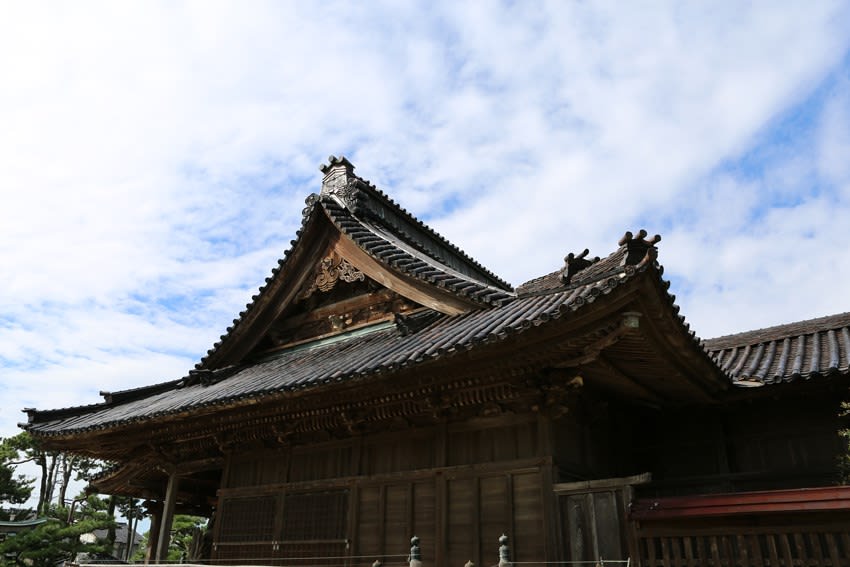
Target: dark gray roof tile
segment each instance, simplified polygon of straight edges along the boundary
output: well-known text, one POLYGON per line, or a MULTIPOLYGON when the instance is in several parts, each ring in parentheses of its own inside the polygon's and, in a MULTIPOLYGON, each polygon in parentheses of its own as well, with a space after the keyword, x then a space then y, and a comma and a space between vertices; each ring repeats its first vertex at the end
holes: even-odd
POLYGON ((706 340, 704 345, 714 358, 717 364, 732 377, 733 381, 745 380, 770 384, 850 372, 850 312, 803 321, 706 340))

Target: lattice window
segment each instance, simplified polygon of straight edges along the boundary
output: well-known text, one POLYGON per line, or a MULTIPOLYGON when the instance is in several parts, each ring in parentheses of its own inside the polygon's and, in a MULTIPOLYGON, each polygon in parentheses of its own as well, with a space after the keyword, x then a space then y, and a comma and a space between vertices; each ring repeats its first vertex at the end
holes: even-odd
POLYGON ((273 541, 274 537, 276 498, 270 495, 266 496, 231 498, 225 500, 221 517, 220 536, 219 542, 250 542, 273 541))
POLYGON ((343 490, 317 493, 300 493, 286 495, 284 503, 284 520, 283 541, 342 540, 346 539, 346 530, 348 507, 348 491, 343 490))

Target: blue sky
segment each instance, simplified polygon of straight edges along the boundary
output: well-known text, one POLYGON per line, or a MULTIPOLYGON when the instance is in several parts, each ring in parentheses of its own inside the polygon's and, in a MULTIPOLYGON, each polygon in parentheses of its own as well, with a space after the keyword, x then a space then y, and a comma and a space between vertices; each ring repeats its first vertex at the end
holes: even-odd
POLYGON ((700 337, 707 337, 850 310, 850 295, 839 282, 850 282, 850 33, 850 3, 716 2, 695 9, 691 3, 662 2, 638 9, 619 2, 340 2, 121 2, 58 4, 27 1, 0 4, 0 395, 0 436, 14 435, 24 407, 63 407, 99 401, 98 390, 117 390, 182 376, 201 357, 255 292, 295 235, 306 195, 319 189, 318 165, 330 154, 346 154, 364 176, 500 276, 516 285, 559 267, 568 252, 609 253, 626 230, 661 233, 660 257, 683 312, 700 337))

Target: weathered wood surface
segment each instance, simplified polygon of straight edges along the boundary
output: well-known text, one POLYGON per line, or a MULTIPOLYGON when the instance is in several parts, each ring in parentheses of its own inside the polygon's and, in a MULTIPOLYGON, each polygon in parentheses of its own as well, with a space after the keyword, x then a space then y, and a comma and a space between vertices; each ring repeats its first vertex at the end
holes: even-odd
POLYGON ((706 530, 692 529, 689 535, 654 535, 642 534, 639 540, 639 556, 633 559, 633 564, 640 567, 850 567, 850 527, 846 523, 828 526, 807 526, 803 524, 786 527, 769 527, 731 528, 706 530))

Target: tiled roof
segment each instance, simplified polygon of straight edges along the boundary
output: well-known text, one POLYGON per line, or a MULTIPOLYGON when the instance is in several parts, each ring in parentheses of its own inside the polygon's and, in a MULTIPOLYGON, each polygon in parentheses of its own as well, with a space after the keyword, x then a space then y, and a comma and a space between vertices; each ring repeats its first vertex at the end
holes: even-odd
POLYGON ((515 296, 508 285, 497 286, 480 281, 442 263, 438 262, 409 243, 412 239, 402 239, 395 233, 385 227, 376 219, 363 219, 357 217, 331 197, 322 195, 319 201, 329 217, 339 229, 350 237, 367 253, 389 266, 409 276, 428 282, 474 302, 485 305, 493 305, 515 296))
POLYGON ((295 347, 248 366, 210 372, 203 381, 187 379, 181 383, 171 382, 135 392, 138 397, 111 395, 122 402, 48 411, 30 411, 30 423, 24 427, 34 433, 47 436, 103 429, 212 406, 219 406, 280 393, 387 373, 467 351, 483 344, 497 342, 573 312, 624 285, 646 270, 649 264, 639 266, 626 266, 611 275, 570 289, 519 298, 494 309, 476 310, 457 316, 441 315, 420 329, 410 332, 410 327, 385 324, 354 332, 342 338, 295 347))
POLYGON ((353 167, 346 159, 330 156, 330 166, 322 166, 323 172, 335 167, 347 169, 347 184, 340 190, 310 195, 306 200, 307 207, 302 211, 302 225, 291 245, 265 282, 232 324, 195 367, 202 368, 261 302, 259 301, 269 286, 283 276, 287 258, 298 245, 307 227, 320 214, 326 215, 337 228, 352 239, 364 252, 400 273, 434 285, 482 307, 492 306, 515 296, 512 287, 420 221, 367 181, 353 175, 353 167))
POLYGON ((706 340, 704 344, 719 366, 732 377, 733 381, 744 381, 755 384, 761 383, 766 384, 789 382, 800 378, 807 379, 818 376, 826 376, 841 373, 850 373, 850 313, 839 314, 706 340))
POLYGON ((549 292, 561 289, 570 289, 604 277, 628 265, 635 265, 645 261, 651 261, 656 258, 654 245, 660 241, 661 237, 657 235, 646 241, 647 232, 641 229, 636 236, 628 232, 619 240, 619 249, 602 260, 598 257, 587 260, 589 250, 585 250, 580 254, 576 255, 571 253, 565 259, 565 266, 561 269, 528 281, 517 287, 517 295, 524 296, 549 292))

